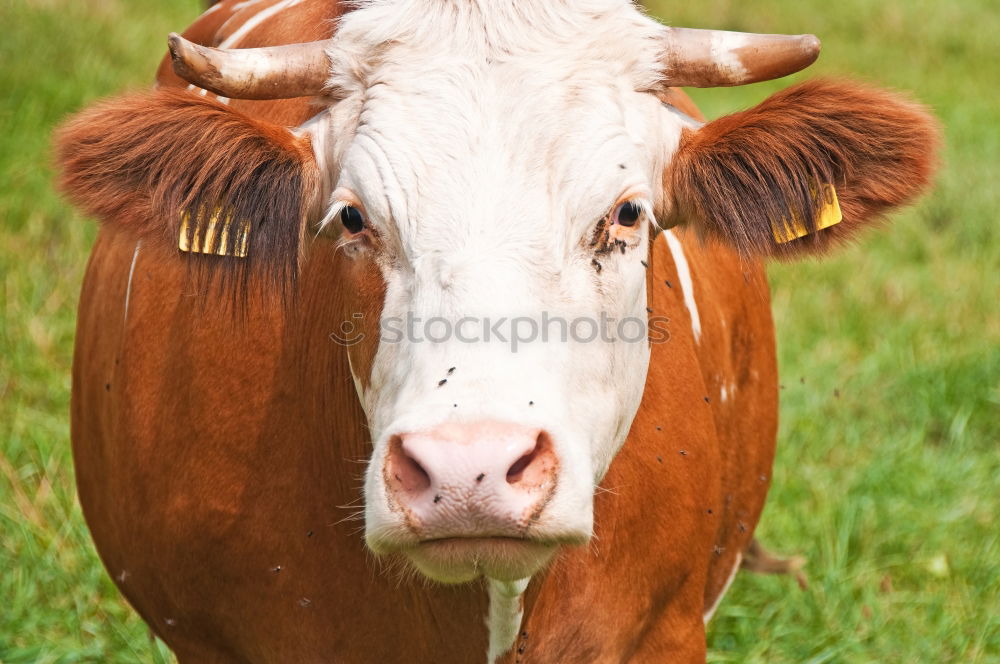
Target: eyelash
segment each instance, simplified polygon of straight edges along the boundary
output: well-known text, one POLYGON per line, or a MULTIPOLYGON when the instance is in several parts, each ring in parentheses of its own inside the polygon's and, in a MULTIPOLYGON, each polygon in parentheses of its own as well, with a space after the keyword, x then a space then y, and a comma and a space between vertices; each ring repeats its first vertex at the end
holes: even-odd
POLYGON ((321 224, 321 232, 328 227, 332 233, 337 223, 340 227, 337 244, 337 250, 343 250, 349 257, 355 257, 367 251, 372 245, 375 234, 368 222, 362 207, 354 202, 353 197, 344 196, 335 204, 321 224), (354 231, 352 226, 359 229, 354 231), (360 221, 360 227, 356 226, 360 221))

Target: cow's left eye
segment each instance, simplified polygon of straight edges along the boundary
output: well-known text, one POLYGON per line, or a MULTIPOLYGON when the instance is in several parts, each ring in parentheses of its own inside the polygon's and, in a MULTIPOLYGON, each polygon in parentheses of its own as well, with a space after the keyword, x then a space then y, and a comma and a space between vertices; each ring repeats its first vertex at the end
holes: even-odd
POLYGON ((364 228, 364 218, 361 212, 358 208, 348 205, 343 208, 340 213, 340 218, 343 225, 348 232, 352 234, 360 233, 364 228))
POLYGON ((627 201, 618 205, 613 214, 612 219, 612 224, 616 224, 627 227, 631 227, 635 225, 641 216, 642 212, 641 208, 635 203, 631 201, 627 201))

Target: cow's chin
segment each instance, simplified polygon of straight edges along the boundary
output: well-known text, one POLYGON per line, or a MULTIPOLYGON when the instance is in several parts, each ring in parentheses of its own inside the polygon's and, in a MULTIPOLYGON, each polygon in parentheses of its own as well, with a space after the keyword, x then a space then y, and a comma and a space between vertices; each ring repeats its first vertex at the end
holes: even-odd
POLYGON ((423 575, 434 581, 450 584, 469 582, 481 576, 503 581, 512 581, 530 577, 545 566, 558 548, 557 543, 510 537, 480 537, 472 538, 453 537, 424 541, 401 552, 423 575))

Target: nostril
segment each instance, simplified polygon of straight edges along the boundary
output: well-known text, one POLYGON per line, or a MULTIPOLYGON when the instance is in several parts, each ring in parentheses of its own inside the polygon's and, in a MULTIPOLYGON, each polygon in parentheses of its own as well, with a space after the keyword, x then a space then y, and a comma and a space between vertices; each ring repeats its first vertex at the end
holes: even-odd
POLYGON ((551 441, 547 433, 541 432, 537 436, 535 445, 533 449, 519 458, 511 465, 506 474, 506 481, 511 485, 526 489, 536 488, 551 480, 555 472, 557 464, 551 441))
POLYGON ((409 493, 419 493, 429 488, 431 484, 430 476, 419 462, 407 453, 403 445, 402 437, 397 435, 391 438, 389 446, 389 462, 387 466, 387 480, 393 487, 409 493))
POLYGON ((534 459, 536 455, 536 449, 533 450, 519 458, 508 470, 506 474, 506 479, 509 484, 516 484, 522 480, 524 471, 534 459))

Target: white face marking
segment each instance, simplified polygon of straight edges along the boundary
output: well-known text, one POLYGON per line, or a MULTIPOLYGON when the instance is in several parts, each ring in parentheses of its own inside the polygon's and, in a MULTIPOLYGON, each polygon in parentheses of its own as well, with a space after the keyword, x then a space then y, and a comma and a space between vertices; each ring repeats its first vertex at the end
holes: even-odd
POLYGON ((690 314, 693 334, 696 342, 700 340, 701 326, 698 310, 694 294, 693 281, 687 260, 681 243, 672 230, 666 230, 663 234, 673 257, 677 269, 685 305, 690 314))
MULTIPOLYGON (((531 535, 555 539, 591 535, 593 492, 626 437, 643 392, 650 351, 644 333, 625 343, 612 322, 611 340, 560 340, 562 326, 646 319, 646 260, 651 218, 648 214, 632 227, 615 226, 625 243, 606 252, 594 244, 599 223, 621 200, 632 200, 648 211, 660 204, 663 167, 675 151, 685 119, 647 92, 660 77, 659 39, 664 29, 623 0, 596 0, 584 4, 538 3, 371 2, 344 17, 328 51, 332 64, 331 89, 343 91, 345 97, 308 125, 322 164, 337 164, 338 172, 323 169, 330 187, 357 198, 379 240, 370 255, 380 268, 386 287, 381 323, 403 330, 407 320, 441 318, 454 333, 432 343, 428 327, 379 345, 362 399, 375 444, 366 480, 366 535, 370 544, 408 535, 403 515, 388 504, 382 468, 391 435, 428 430, 450 421, 502 421, 537 428, 549 434, 560 466, 556 490, 532 525, 531 535), (492 323, 517 319, 536 323, 556 319, 552 341, 523 343, 514 352, 509 342, 465 341, 488 318, 492 323), (474 321, 458 335, 458 321, 474 321)), ((690 274, 680 277, 690 293, 690 274)))
POLYGON ((127 284, 124 307, 123 322, 123 326, 127 323, 130 299, 135 268, 141 245, 141 239, 136 244, 133 254, 130 266, 127 284))
POLYGON ((523 616, 523 596, 530 579, 525 579, 509 582, 488 579, 489 611, 486 623, 489 631, 489 643, 487 657, 488 664, 492 664, 496 661, 512 647, 520 629, 523 616))
POLYGON ((736 557, 733 567, 728 578, 718 596, 712 606, 707 609, 703 615, 705 625, 710 621, 735 578, 740 568, 742 557, 742 553, 738 553, 736 557))

